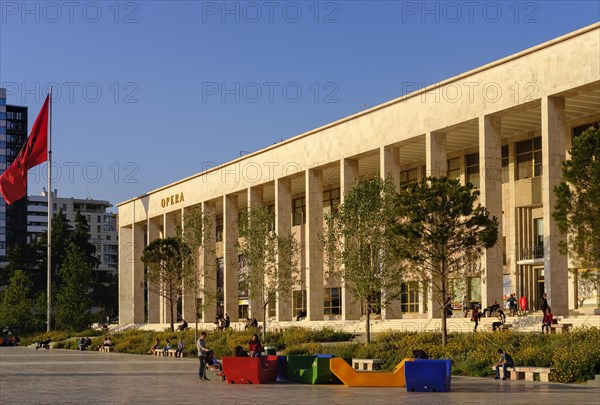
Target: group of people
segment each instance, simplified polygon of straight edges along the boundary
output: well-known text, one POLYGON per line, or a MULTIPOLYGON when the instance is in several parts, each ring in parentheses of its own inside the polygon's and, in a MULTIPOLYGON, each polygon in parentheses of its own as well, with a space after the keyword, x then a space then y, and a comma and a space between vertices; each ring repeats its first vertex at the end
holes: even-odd
POLYGON ((0 338, 0 346, 20 346, 20 339, 18 336, 14 336, 10 333, 8 336, 0 338))
POLYGON ((214 323, 216 328, 216 330, 222 330, 226 329, 230 327, 230 319, 227 313, 223 316, 216 316, 215 319, 214 323))
MULTIPOLYGON (((158 351, 162 351, 164 357, 167 355, 169 350, 173 349, 170 339, 166 339, 163 348, 160 347, 160 341, 157 337, 154 344, 150 348, 148 354, 153 354, 158 351)), ((182 357, 185 349, 185 345, 183 339, 184 338, 180 338, 176 346, 175 357, 182 357)))
POLYGON ((254 328, 258 328, 258 321, 254 317, 252 318, 246 318, 244 330, 252 327, 254 328))

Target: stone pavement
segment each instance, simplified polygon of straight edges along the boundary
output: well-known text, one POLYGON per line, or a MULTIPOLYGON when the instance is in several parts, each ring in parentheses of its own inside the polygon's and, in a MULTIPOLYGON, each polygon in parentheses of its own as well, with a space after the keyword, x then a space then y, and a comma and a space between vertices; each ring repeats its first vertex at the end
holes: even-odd
POLYGON ((0 404, 216 404, 326 404, 330 405, 339 404, 487 404, 558 404, 589 405, 600 404, 600 389, 581 385, 515 381, 496 381, 490 378, 453 377, 451 393, 407 393, 404 389, 392 388, 349 388, 342 385, 312 385, 289 384, 257 385, 236 385, 222 384, 218 381, 198 382, 198 363, 196 359, 181 359, 111 353, 85 352, 61 350, 39 350, 18 347, 14 348, 0 348, 0 404))

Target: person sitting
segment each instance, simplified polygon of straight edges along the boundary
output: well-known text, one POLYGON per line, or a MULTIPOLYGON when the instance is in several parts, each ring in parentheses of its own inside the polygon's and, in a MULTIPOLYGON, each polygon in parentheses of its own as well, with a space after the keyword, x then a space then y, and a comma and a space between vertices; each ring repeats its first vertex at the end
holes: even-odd
POLYGON ((249 344, 249 348, 248 355, 251 357, 257 357, 261 356, 262 348, 262 347, 261 343, 257 334, 254 334, 248 344, 249 344))
POLYGON ((155 343, 156 344, 152 345, 148 353, 149 354, 153 354, 158 350, 160 349, 160 343, 158 338, 156 338, 155 343))
POLYGON ((500 379, 500 373, 499 371, 502 366, 503 371, 503 375, 502 380, 507 380, 507 367, 514 367, 514 362, 511 356, 507 353, 503 352, 503 349, 498 349, 498 352, 501 356, 499 360, 495 365, 496 373, 495 379, 500 379))
POLYGON ((547 334, 550 330, 550 326, 552 325, 553 321, 553 315, 550 307, 547 307, 546 310, 542 323, 542 333, 546 332, 547 334))
POLYGON ((184 343, 182 338, 180 338, 178 344, 177 343, 177 348, 175 353, 175 357, 181 357, 183 356, 184 348, 184 343))
POLYGON ((224 329, 231 327, 230 326, 230 319, 228 315, 229 314, 225 314, 225 316, 223 322, 224 329))
POLYGON ((444 303, 444 307, 446 314, 447 317, 450 318, 453 316, 452 305, 452 299, 449 295, 444 303))
POLYGON ((253 317, 251 322, 251 326, 255 328, 258 328, 258 322, 255 317, 253 317))
POLYGON ((499 321, 493 322, 492 325, 492 330, 495 331, 503 325, 505 324, 506 320, 506 316, 503 310, 499 309, 497 312, 499 321))
POLYGON ((483 310, 483 316, 485 317, 487 311, 487 317, 491 317, 492 313, 500 309, 500 307, 496 300, 495 299, 494 304, 493 304, 487 307, 483 310))
POLYGON ((245 326, 244 328, 245 330, 249 328, 250 326, 251 328, 252 320, 250 318, 246 318, 245 326))
POLYGON ((221 363, 214 357, 214 351, 210 350, 206 353, 205 362, 206 367, 212 370, 217 371, 217 375, 220 376, 222 381, 225 381, 225 376, 223 372, 221 363))
POLYGON ((428 356, 425 351, 418 349, 417 350, 413 350, 412 357, 416 359, 428 359, 428 356))
POLYGON ((89 345, 91 344, 91 340, 85 337, 81 337, 78 343, 80 351, 83 351, 88 350, 89 345))
POLYGON ((112 341, 110 337, 105 337, 104 341, 102 345, 101 347, 100 345, 99 351, 102 351, 103 348, 109 348, 113 346, 113 345, 112 341))
POLYGON ((36 345, 36 350, 42 348, 49 349, 50 347, 49 345, 51 341, 52 340, 48 338, 48 339, 38 341, 36 345))
POLYGON ((182 332, 188 328, 188 324, 185 319, 182 319, 182 323, 180 324, 176 330, 178 331, 182 331, 182 332))
POLYGON ((167 338, 166 343, 163 349, 163 356, 167 356, 168 354, 168 352, 171 348, 171 343, 169 339, 168 340, 167 338))
POLYGON ((298 311, 297 318, 296 316, 296 321, 300 321, 306 317, 306 312, 304 311, 298 311))
POLYGON ((248 353, 241 347, 243 346, 237 346, 235 349, 235 357, 248 357, 248 353))

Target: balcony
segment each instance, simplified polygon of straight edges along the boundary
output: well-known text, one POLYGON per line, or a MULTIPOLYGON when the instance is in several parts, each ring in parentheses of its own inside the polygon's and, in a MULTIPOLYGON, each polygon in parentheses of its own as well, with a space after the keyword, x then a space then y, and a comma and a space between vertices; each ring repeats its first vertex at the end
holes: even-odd
POLYGON ((536 244, 538 245, 533 245, 521 247, 519 253, 519 259, 518 264, 526 264, 543 263, 544 259, 544 248, 543 244, 536 244))

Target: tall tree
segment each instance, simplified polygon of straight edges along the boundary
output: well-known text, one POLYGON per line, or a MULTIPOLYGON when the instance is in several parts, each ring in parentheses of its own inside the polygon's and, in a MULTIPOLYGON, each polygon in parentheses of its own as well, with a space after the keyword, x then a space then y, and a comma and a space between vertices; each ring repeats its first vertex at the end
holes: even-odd
POLYGON ((403 276, 403 269, 396 257, 393 249, 396 195, 390 176, 386 181, 378 177, 373 179, 363 178, 349 190, 342 204, 327 215, 323 239, 326 251, 327 277, 336 277, 344 281, 345 286, 362 305, 366 313, 366 325, 367 342, 370 342, 370 319, 371 313, 399 298, 401 291, 401 280, 403 276))
POLYGON ((20 333, 28 332, 35 330, 34 316, 32 312, 33 304, 33 300, 31 297, 31 283, 25 272, 21 270, 16 270, 3 290, 0 294, 0 325, 15 329, 20 333))
POLYGON ((401 258, 410 264, 414 277, 420 278, 423 286, 431 286, 433 298, 437 301, 441 309, 442 331, 442 343, 446 345, 447 337, 445 301, 449 291, 449 278, 464 278, 468 268, 467 264, 474 258, 479 258, 484 249, 493 247, 497 243, 498 233, 498 222, 495 217, 490 218, 487 210, 477 202, 480 193, 469 183, 463 187, 457 179, 429 177, 420 182, 411 184, 398 195, 398 223, 396 229, 398 238, 395 245, 401 258))
POLYGON ((71 242, 67 248, 66 255, 59 272, 61 284, 57 297, 56 325, 58 329, 69 330, 81 330, 89 326, 90 320, 90 311, 92 304, 91 294, 92 288, 92 270, 85 253, 78 246, 71 242))
POLYGON ((32 291, 39 291, 46 288, 46 269, 45 265, 46 255, 46 246, 42 244, 38 239, 25 244, 17 244, 11 249, 7 251, 7 264, 6 268, 0 271, 0 285, 7 285, 10 279, 17 270, 23 270, 32 283, 32 291))
POLYGON ((145 248, 141 259, 147 267, 147 271, 146 275, 150 289, 154 291, 166 300, 170 310, 170 328, 173 333, 175 316, 174 310, 178 301, 182 296, 182 288, 183 282, 186 277, 185 271, 191 267, 187 262, 190 260, 191 254, 187 245, 183 243, 179 237, 170 237, 154 240, 145 248))
POLYGON ((263 340, 266 340, 267 318, 267 309, 270 302, 276 302, 277 296, 290 296, 292 289, 299 277, 299 270, 298 266, 299 250, 298 244, 292 234, 279 235, 271 228, 274 221, 274 213, 270 212, 267 207, 257 206, 250 207, 239 215, 239 229, 240 241, 238 245, 238 253, 244 256, 249 269, 245 279, 245 285, 241 288, 247 288, 250 300, 262 309, 263 315, 263 340))
POLYGON ((86 217, 81 214, 79 210, 76 213, 74 221, 74 226, 72 231, 70 240, 79 247, 81 251, 86 255, 86 259, 92 268, 98 267, 99 261, 96 256, 96 249, 95 245, 91 243, 91 239, 90 228, 88 223, 86 217))
POLYGON ((567 242, 560 245, 564 254, 568 253, 577 264, 579 281, 583 283, 600 286, 600 221, 600 128, 590 128, 579 136, 575 137, 570 151, 570 158, 563 162, 562 170, 563 180, 555 189, 557 199, 553 216, 557 221, 560 231, 567 236, 567 242))
POLYGON ((189 268, 184 269, 184 288, 190 289, 194 299, 195 319, 195 333, 197 336, 198 328, 198 323, 202 315, 202 309, 211 303, 216 301, 217 295, 216 288, 210 288, 208 280, 215 277, 213 270, 215 268, 206 269, 202 258, 203 254, 210 254, 213 244, 210 229, 213 227, 209 217, 205 216, 199 206, 189 208, 184 214, 183 219, 183 229, 178 229, 178 235, 186 246, 190 256, 184 261, 184 265, 189 268))

